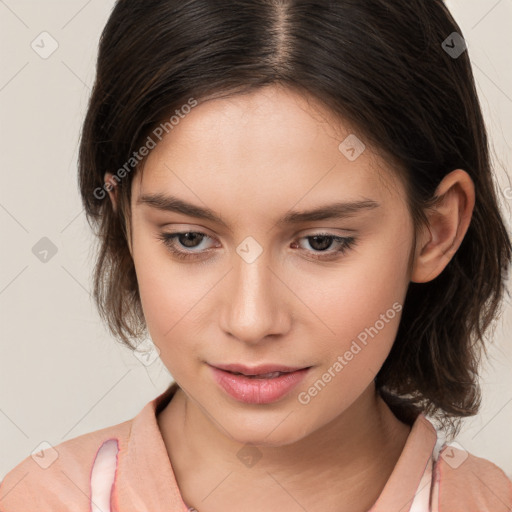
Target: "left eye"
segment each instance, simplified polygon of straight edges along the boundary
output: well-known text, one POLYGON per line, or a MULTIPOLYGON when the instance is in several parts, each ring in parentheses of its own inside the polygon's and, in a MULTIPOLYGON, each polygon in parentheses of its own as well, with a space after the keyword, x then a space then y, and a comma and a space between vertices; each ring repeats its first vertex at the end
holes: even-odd
MULTIPOLYGON (((303 249, 308 252, 312 252, 311 257, 318 259, 332 259, 346 252, 355 245, 356 241, 355 237, 342 237, 328 233, 317 233, 298 239, 301 240, 307 240, 313 251, 307 249, 303 249), (336 248, 328 250, 335 243, 336 248)), ((192 259, 200 257, 210 249, 200 250, 190 250, 198 248, 204 239, 211 238, 204 233, 198 232, 178 232, 174 233, 160 233, 157 238, 164 243, 174 256, 180 259, 192 259), (189 250, 182 250, 183 247, 189 250), (178 242, 180 247, 176 247, 178 242)), ((293 248, 300 246, 296 241, 292 245, 293 248)))
MULTIPOLYGON (((311 235, 304 237, 298 240, 307 240, 310 247, 312 247, 314 252, 325 252, 332 256, 332 254, 344 253, 350 249, 355 243, 355 237, 342 237, 327 233, 319 233, 317 234, 311 235), (333 244, 337 245, 335 249, 328 250, 333 244)), ((293 245, 297 246, 298 244, 294 243, 293 245)))

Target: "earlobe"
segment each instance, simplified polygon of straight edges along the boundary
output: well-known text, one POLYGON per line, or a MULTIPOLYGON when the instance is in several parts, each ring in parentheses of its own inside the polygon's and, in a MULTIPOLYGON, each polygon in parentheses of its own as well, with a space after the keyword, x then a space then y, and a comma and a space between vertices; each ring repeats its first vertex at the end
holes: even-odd
MULTIPOLYGON (((116 181, 113 177, 113 174, 107 171, 104 175, 105 189, 108 193, 113 207, 114 212, 117 212, 118 204, 118 199, 117 194, 118 190, 116 181)), ((127 232, 126 235, 127 243, 130 253, 133 259, 133 254, 131 244, 131 231, 130 226, 128 221, 126 228, 127 232)))
POLYGON ((108 192, 114 211, 117 211, 117 191, 116 182, 113 178, 113 174, 107 171, 104 175, 105 189, 108 192))
POLYGON ((437 188, 435 195, 438 199, 437 203, 426 212, 428 223, 417 238, 415 253, 415 259, 411 276, 411 282, 421 283, 431 281, 441 273, 455 254, 461 244, 470 224, 475 202, 474 184, 470 176, 463 170, 458 169, 445 176, 437 188))

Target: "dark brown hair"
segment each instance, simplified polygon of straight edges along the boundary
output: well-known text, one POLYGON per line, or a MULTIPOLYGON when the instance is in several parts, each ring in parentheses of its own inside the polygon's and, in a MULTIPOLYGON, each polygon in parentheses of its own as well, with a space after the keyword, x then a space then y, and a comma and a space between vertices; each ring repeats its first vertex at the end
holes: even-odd
POLYGON ((446 49, 463 43, 453 33, 463 34, 441 0, 118 0, 103 31, 100 42, 96 78, 82 132, 79 154, 79 184, 87 218, 98 237, 99 247, 95 270, 94 297, 101 315, 116 338, 130 346, 147 333, 142 310, 133 260, 128 250, 126 219, 130 218, 130 196, 132 176, 142 171, 145 159, 135 161, 133 155, 155 134, 155 128, 177 113, 193 99, 250 92, 267 85, 280 84, 318 100, 335 115, 358 128, 358 136, 399 163, 397 170, 406 186, 408 204, 416 229, 426 221, 425 209, 435 201, 434 192, 441 179, 454 169, 463 168, 475 183, 476 201, 472 221, 460 248, 439 276, 426 284, 410 283, 396 340, 389 355, 375 379, 376 387, 398 416, 410 422, 421 410, 457 434, 461 417, 477 414, 481 400, 478 376, 481 347, 485 350, 484 335, 498 313, 511 256, 511 243, 499 210, 489 155, 487 136, 467 51, 455 56, 446 49), (104 172, 116 174, 119 208, 115 212, 104 188, 104 172))

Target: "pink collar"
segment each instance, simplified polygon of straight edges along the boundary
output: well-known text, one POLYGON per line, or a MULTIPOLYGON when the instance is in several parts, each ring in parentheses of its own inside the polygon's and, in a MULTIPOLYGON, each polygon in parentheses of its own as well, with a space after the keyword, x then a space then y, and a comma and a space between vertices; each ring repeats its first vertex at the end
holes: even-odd
MULTIPOLYGON (((127 438, 114 438, 104 441, 97 453, 91 474, 91 512, 123 512, 127 510, 135 512, 158 511, 189 512, 189 509, 182 499, 160 430, 157 423, 157 415, 168 403, 178 388, 174 382, 166 391, 147 404, 132 421, 130 433, 127 438)), ((379 498, 369 512, 389 512, 389 510, 399 510, 403 512, 429 512, 433 465, 439 453, 439 444, 436 430, 429 420, 421 413, 414 423, 401 455, 379 498)))

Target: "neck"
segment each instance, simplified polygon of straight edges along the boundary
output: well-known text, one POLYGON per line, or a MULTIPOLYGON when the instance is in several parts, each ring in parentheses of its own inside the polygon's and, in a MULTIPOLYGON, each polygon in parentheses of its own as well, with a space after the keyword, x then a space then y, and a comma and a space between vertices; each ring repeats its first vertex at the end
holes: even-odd
POLYGON ((184 501, 198 510, 219 511, 240 510, 308 510, 367 511, 378 498, 396 463, 410 431, 410 427, 399 421, 376 392, 373 384, 346 410, 332 421, 296 442, 282 446, 249 446, 229 438, 180 388, 157 419, 173 468, 184 501), (251 465, 253 455, 258 462, 251 465), (241 464, 241 453, 246 456, 241 464))

